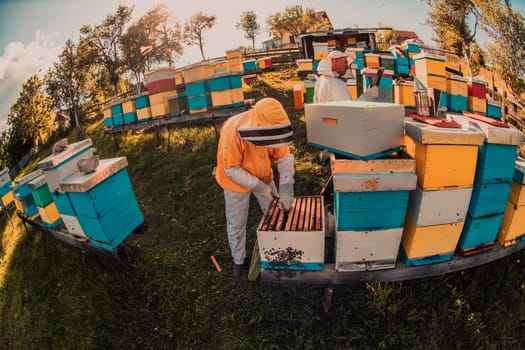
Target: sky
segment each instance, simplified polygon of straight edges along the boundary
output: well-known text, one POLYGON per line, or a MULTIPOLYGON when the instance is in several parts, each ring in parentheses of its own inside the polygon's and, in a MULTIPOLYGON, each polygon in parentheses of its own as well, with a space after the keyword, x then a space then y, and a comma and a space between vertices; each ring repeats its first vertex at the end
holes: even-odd
MULTIPOLYGON (((100 24, 108 14, 114 14, 119 4, 134 6, 132 23, 158 4, 165 3, 173 19, 182 22, 199 11, 216 16, 217 24, 204 34, 205 44, 204 49, 206 58, 225 56, 225 51, 243 45, 250 46, 251 42, 243 36, 243 32, 234 28, 243 11, 254 10, 262 28, 261 32, 256 38, 256 47, 261 48, 261 42, 270 38, 266 29, 266 18, 277 12, 282 12, 287 6, 300 5, 319 11, 326 11, 335 29, 354 27, 376 27, 380 24, 399 30, 414 31, 428 45, 432 46, 431 29, 425 23, 429 9, 426 0, 294 0, 168 0, 162 1, 145 0, 0 0, 0 131, 4 125, 9 109, 19 95, 23 83, 33 74, 43 75, 57 59, 65 43, 69 38, 78 43, 80 27, 87 24, 92 25, 100 24)), ((200 61, 201 57, 198 46, 185 47, 183 56, 176 62, 177 67, 200 61)), ((525 14, 525 0, 513 0, 512 4, 514 9, 525 14)))

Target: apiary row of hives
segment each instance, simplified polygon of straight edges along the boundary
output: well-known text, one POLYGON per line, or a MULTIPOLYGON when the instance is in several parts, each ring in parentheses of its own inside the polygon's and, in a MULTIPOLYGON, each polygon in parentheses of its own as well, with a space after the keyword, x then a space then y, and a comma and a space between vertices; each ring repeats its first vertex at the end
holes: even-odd
MULTIPOLYGON (((447 115, 454 127, 440 127, 404 117, 403 107, 395 104, 345 101, 305 105, 308 144, 332 152, 331 167, 333 183, 333 208, 335 219, 335 267, 337 271, 380 269, 395 267, 399 255, 407 266, 434 264, 451 260, 456 254, 468 255, 492 248, 497 240, 502 245, 511 245, 525 237, 525 228, 520 199, 524 168, 523 160, 517 160, 518 148, 523 142, 523 134, 509 125, 496 125, 458 114, 447 115)), ((293 250, 294 245, 290 243, 287 247, 273 245, 271 239, 266 247, 259 246, 259 250, 293 250)), ((324 245, 317 245, 318 253, 324 252, 324 245)), ((286 235, 286 229, 272 235, 286 235)), ((306 237, 301 237, 301 245, 305 244, 306 237)))
POLYGON ((241 107, 244 105, 244 96, 242 88, 243 78, 245 82, 250 82, 257 78, 256 72, 260 69, 272 69, 272 62, 270 58, 266 57, 255 60, 244 60, 240 50, 227 51, 226 59, 218 62, 202 62, 179 68, 159 68, 145 73, 144 82, 147 92, 120 100, 113 104, 106 106, 102 109, 104 117, 104 125, 109 128, 137 122, 144 122, 152 119, 164 117, 177 117, 188 114, 195 114, 212 110, 241 107))
POLYGON ((50 155, 38 163, 38 169, 14 181, 11 187, 17 211, 32 221, 38 221, 46 227, 59 230, 63 225, 69 237, 102 249, 113 251, 117 249, 124 239, 130 235, 144 220, 134 193, 127 171, 127 159, 123 157, 99 160, 94 154, 91 138, 71 144, 64 142, 50 155))

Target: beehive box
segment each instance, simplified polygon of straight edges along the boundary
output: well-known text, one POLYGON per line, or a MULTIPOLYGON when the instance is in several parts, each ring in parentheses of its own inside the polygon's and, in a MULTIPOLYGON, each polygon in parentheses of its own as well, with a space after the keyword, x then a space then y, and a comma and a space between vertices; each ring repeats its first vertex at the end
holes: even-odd
POLYGON ((134 97, 135 107, 137 110, 140 109, 151 106, 150 105, 149 99, 149 95, 147 94, 142 94, 134 97))
POLYGON ((446 77, 446 87, 447 85, 446 92, 449 94, 467 97, 468 95, 467 79, 463 77, 455 75, 451 75, 446 77))
POLYGON ((431 264, 447 261, 452 259, 462 230, 465 222, 457 222, 445 224, 428 226, 416 226, 410 217, 411 216, 407 216, 403 233, 401 249, 404 262, 408 266, 415 266, 431 264))
POLYGON ((209 87, 209 83, 207 79, 202 81, 198 81, 186 84, 186 95, 189 97, 204 94, 210 91, 209 87))
POLYGON ((1 203, 3 206, 7 206, 12 202, 14 201, 14 195, 10 188, 8 191, 1 196, 1 203))
POLYGON ((242 51, 238 49, 235 49, 231 50, 227 50, 226 53, 226 57, 227 59, 242 58, 242 51))
POLYGON ((506 207, 500 228, 497 238, 501 245, 506 246, 514 245, 518 240, 522 240, 525 236, 525 193, 524 189, 525 181, 525 161, 523 158, 519 157, 516 161, 514 174, 512 182, 510 195, 506 207))
POLYGON ((259 69, 266 70, 267 70, 273 67, 273 63, 271 57, 264 57, 257 59, 257 64, 259 68, 259 69))
MULTIPOLYGON (((356 79, 348 79, 346 83, 347 88, 352 98, 352 100, 357 100, 358 98, 357 82, 356 79)), ((314 100, 312 98, 312 100, 310 103, 314 100)), ((313 93, 312 94, 313 96, 313 93)))
POLYGON ((44 207, 38 206, 38 212, 42 221, 46 227, 53 228, 57 227, 61 222, 62 224, 62 219, 54 202, 50 202, 45 206, 44 207))
POLYGON ((209 94, 202 94, 200 95, 192 96, 188 96, 188 104, 190 112, 190 114, 198 112, 205 111, 209 108, 211 104, 210 102, 210 98, 209 94))
POLYGON ((380 67, 380 55, 378 54, 366 53, 365 56, 365 66, 368 68, 376 68, 380 67))
POLYGON ((480 98, 473 96, 468 96, 468 110, 474 112, 478 112, 482 114, 485 114, 487 110, 487 102, 486 98, 480 98))
POLYGON ((409 192, 416 188, 415 160, 403 151, 378 159, 368 161, 349 159, 333 154, 331 158, 331 163, 334 191, 334 210, 336 221, 336 231, 354 231, 381 230, 402 227, 406 213, 409 192))
POLYGON ((476 97, 480 99, 486 99, 486 82, 482 80, 472 78, 468 78, 467 84, 468 96, 476 97))
POLYGON ((422 75, 416 74, 416 77, 425 88, 432 88, 437 89, 442 91, 446 91, 446 78, 444 75, 442 76, 431 74, 422 75))
POLYGON ((134 97, 129 97, 131 98, 127 98, 120 101, 122 105, 122 113, 125 114, 131 112, 135 112, 136 110, 135 101, 134 97))
POLYGON ((234 72, 239 71, 243 71, 244 67, 243 66, 243 61, 242 57, 238 57, 240 58, 232 58, 227 60, 228 68, 228 70, 234 72))
POLYGON ((243 63, 243 70, 246 72, 254 71, 258 69, 257 62, 255 59, 250 59, 248 60, 244 60, 243 63))
POLYGON ((338 272, 386 269, 395 267, 401 239, 403 228, 397 228, 382 230, 358 231, 336 231, 335 242, 336 251, 335 256, 335 267, 338 272))
POLYGON ((501 120, 502 116, 501 115, 501 102, 492 100, 487 100, 487 110, 486 114, 488 118, 489 117, 501 120))
POLYGON ((328 150, 357 159, 371 159, 378 158, 386 152, 403 145, 403 131, 404 107, 393 103, 381 103, 354 101, 339 101, 335 102, 305 104, 306 125, 308 144, 312 146, 328 150))
POLYGON ((406 146, 407 152, 416 159, 416 170, 418 177, 418 185, 425 190, 437 190, 459 188, 469 188, 473 187, 476 165, 478 148, 484 141, 483 132, 465 126, 459 129, 436 127, 410 119, 405 120, 406 146))
POLYGON ((130 235, 144 220, 130 182, 126 167, 128 162, 124 156, 110 159, 101 160, 94 172, 86 174, 77 172, 62 181, 60 186, 67 193, 82 229, 86 236, 90 238, 93 244, 105 249, 113 249, 118 247, 126 237, 130 235))
POLYGON ((303 109, 304 101, 304 89, 303 84, 297 83, 299 84, 295 84, 293 88, 293 92, 294 108, 299 110, 303 109))
POLYGON ((240 106, 241 103, 244 104, 244 94, 242 88, 236 88, 238 89, 233 89, 218 91, 212 91, 210 95, 211 99, 211 104, 213 109, 217 109, 232 108, 240 106))
POLYGON ((442 190, 424 190, 418 186, 415 191, 411 191, 407 211, 416 226, 431 226, 465 221, 472 193, 472 188, 465 188, 442 190))
POLYGON ((402 82, 393 84, 394 96, 394 103, 401 104, 410 107, 416 107, 415 100, 414 89, 414 85, 413 81, 408 82, 402 82))
POLYGON ((87 139, 70 144, 61 152, 57 154, 51 154, 37 164, 38 168, 43 170, 44 175, 50 191, 53 192, 58 189, 61 189, 59 185, 62 180, 78 170, 77 162, 82 159, 89 158, 93 156, 92 140, 89 138, 87 139))
POLYGON ((72 235, 80 237, 86 237, 86 235, 77 217, 75 216, 63 214, 61 212, 61 218, 67 231, 72 235))
POLYGON ((242 78, 240 72, 225 72, 221 73, 215 74, 209 77, 209 91, 220 91, 232 89, 242 88, 242 78))
POLYGON ((314 54, 314 59, 316 60, 320 60, 327 57, 328 55, 328 43, 314 42, 312 43, 314 54))
POLYGON ((36 205, 29 186, 30 182, 35 179, 42 175, 42 170, 38 169, 20 178, 13 181, 12 189, 14 197, 17 199, 22 206, 21 207, 17 206, 17 209, 23 213, 28 217, 33 217, 38 214, 38 209, 36 205))
POLYGON ((138 118, 137 117, 137 113, 135 112, 130 112, 123 114, 123 122, 124 124, 128 124, 136 122, 138 118))
POLYGON ((12 181, 11 180, 9 173, 9 169, 8 168, 4 168, 1 172, 0 170, 0 188, 1 188, 12 181))
POLYGON ((308 71, 313 71, 313 60, 311 59, 298 59, 297 58, 296 63, 298 67, 298 71, 305 71, 310 72, 308 71))
POLYGON ((149 71, 144 74, 144 82, 146 86, 152 83, 161 80, 175 79, 174 78, 175 69, 170 67, 161 67, 156 69, 149 71))
POLYGON ((460 112, 467 111, 468 109, 468 97, 466 96, 448 94, 447 92, 447 107, 449 111, 454 112, 460 112))
POLYGON ((215 74, 215 65, 212 63, 201 62, 196 64, 190 65, 185 67, 183 71, 184 79, 186 84, 187 84, 208 79, 209 76, 215 74))
POLYGON ((468 214, 465 223, 458 245, 458 251, 465 253, 471 251, 475 251, 484 246, 489 246, 493 244, 499 231, 502 221, 504 212, 480 217, 473 217, 468 214))
MULTIPOLYGON (((413 57, 415 64, 415 70, 417 75, 422 77, 432 75, 442 77, 445 81, 446 72, 445 61, 445 57, 436 55, 432 55, 424 52, 418 54, 413 57)), ((446 90, 446 87, 441 90, 446 90)))
POLYGON ((228 70, 228 64, 227 60, 222 60, 224 61, 215 62, 215 73, 220 73, 229 71, 228 70))
POLYGON ((324 269, 325 226, 323 197, 319 196, 294 197, 291 209, 287 213, 279 208, 277 200, 273 201, 257 227, 257 237, 261 261, 261 267, 265 269, 317 270, 324 269))
POLYGON ((187 96, 185 96, 181 94, 177 95, 168 96, 167 99, 169 107, 169 114, 172 116, 180 116, 189 112, 188 100, 187 96))
POLYGON ((28 185, 30 189, 36 205, 40 207, 44 207, 48 205, 52 200, 51 193, 50 191, 44 175, 42 174, 29 182, 28 185))
POLYGON ((148 106, 143 108, 137 109, 137 119, 139 122, 143 122, 151 119, 152 117, 151 107, 148 106))

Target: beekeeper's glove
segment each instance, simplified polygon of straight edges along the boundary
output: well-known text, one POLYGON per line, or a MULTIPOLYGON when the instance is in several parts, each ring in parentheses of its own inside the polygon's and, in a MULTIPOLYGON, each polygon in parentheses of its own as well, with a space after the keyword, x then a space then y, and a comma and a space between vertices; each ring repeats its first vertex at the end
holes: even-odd
POLYGON ((294 194, 293 184, 289 183, 287 184, 282 184, 280 185, 279 196, 279 207, 287 211, 291 208, 293 200, 294 194))
POLYGON ((279 196, 277 192, 276 187, 273 181, 269 184, 264 183, 263 181, 259 180, 253 189, 254 192, 270 201, 271 201, 279 196))

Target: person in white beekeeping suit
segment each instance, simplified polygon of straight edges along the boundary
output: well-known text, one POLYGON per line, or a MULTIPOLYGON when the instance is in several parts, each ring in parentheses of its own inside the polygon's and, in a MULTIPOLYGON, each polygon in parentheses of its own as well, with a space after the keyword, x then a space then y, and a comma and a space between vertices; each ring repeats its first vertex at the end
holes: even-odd
POLYGON ((320 61, 317 70, 320 76, 315 83, 313 101, 315 103, 348 100, 353 100, 347 87, 345 82, 342 78, 348 69, 347 54, 339 51, 332 51, 328 56, 320 61))
POLYGON ((292 204, 295 169, 294 164, 294 158, 289 146, 292 142, 292 130, 289 118, 281 103, 273 98, 262 98, 251 110, 229 118, 223 125, 221 129, 217 153, 216 180, 224 192, 227 232, 233 263, 233 275, 238 278, 242 276, 246 257, 246 228, 251 194, 254 194, 262 210, 266 212, 272 200, 278 198, 281 209, 289 210, 292 204), (277 163, 277 169, 279 173, 279 190, 275 187, 272 163, 277 163))

